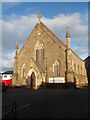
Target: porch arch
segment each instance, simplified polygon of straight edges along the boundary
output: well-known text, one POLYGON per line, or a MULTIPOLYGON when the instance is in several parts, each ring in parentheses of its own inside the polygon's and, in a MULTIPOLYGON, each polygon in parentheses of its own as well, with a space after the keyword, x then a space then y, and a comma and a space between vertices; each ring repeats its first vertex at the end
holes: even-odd
POLYGON ((36 89, 37 89, 37 75, 36 71, 32 68, 28 71, 27 76, 27 82, 28 86, 33 88, 36 89))

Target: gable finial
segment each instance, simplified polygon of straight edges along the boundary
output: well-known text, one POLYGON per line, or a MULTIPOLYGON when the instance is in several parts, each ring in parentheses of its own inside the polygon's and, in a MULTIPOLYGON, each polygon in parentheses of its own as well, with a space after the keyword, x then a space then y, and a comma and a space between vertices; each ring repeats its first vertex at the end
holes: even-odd
POLYGON ((67 27, 66 36, 67 39, 69 37, 70 39, 69 27, 67 27))
POLYGON ((70 38, 69 27, 67 27, 66 35, 67 43, 67 47, 69 50, 70 46, 70 38))
POLYGON ((16 41, 15 52, 15 56, 17 56, 18 50, 18 43, 16 39, 16 41))
POLYGON ((15 49, 18 49, 18 43, 16 39, 16 45, 15 49))
POLYGON ((40 23, 40 18, 42 15, 41 16, 40 11, 37 17, 38 19, 38 23, 40 23))

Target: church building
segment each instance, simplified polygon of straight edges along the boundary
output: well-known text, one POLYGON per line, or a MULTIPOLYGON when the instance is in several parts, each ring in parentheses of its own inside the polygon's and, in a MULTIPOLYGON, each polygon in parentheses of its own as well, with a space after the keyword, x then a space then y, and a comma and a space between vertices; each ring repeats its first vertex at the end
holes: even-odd
POLYGON ((70 47, 70 36, 69 29, 67 26, 66 35, 67 45, 60 39, 48 28, 46 26, 41 20, 40 18, 41 16, 40 12, 38 16, 38 21, 31 33, 25 42, 23 46, 19 52, 18 51, 18 44, 16 40, 16 42, 14 62, 14 67, 12 81, 12 85, 15 86, 24 86, 32 88, 37 89, 41 86, 44 86, 52 84, 61 84, 65 85, 72 84, 76 86, 76 87, 80 87, 87 86, 88 84, 87 76, 86 72, 85 63, 79 56, 74 53, 70 47))

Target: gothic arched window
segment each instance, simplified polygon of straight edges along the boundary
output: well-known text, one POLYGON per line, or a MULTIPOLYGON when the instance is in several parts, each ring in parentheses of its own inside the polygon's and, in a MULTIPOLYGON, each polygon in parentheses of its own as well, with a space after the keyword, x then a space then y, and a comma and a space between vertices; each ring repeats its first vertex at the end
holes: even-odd
POLYGON ((74 64, 74 69, 76 73, 76 64, 74 64))
POLYGON ((25 62, 22 66, 22 78, 24 78, 24 75, 26 68, 25 62))
POLYGON ((79 72, 79 64, 78 66, 78 74, 79 72))
POLYGON ((36 51, 36 61, 42 64, 44 61, 44 52, 43 43, 38 43, 36 51))
POLYGON ((60 64, 58 60, 57 59, 54 63, 54 76, 56 77, 60 77, 60 64))

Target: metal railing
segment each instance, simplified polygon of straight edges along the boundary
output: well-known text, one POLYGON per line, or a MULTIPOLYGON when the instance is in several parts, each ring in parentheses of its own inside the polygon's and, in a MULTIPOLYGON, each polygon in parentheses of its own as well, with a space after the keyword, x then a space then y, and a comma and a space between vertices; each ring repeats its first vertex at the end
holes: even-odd
POLYGON ((4 105, 2 107, 2 120, 7 120, 11 119, 16 120, 17 110, 17 104, 16 103, 12 103, 14 104, 4 105))

